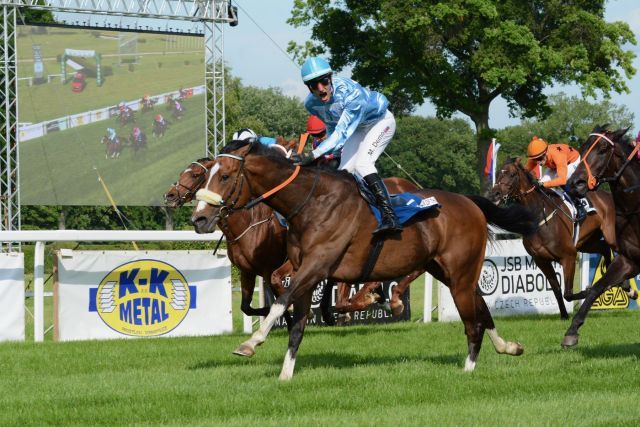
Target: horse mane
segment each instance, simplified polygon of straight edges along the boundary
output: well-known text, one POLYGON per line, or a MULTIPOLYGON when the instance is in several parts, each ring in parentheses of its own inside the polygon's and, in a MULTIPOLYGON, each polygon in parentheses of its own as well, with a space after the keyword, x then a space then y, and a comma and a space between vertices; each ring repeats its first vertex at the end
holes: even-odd
MULTIPOLYGON (((258 142, 254 142, 247 140, 233 140, 221 149, 221 153, 231 153, 248 145, 252 145, 248 153, 254 154, 265 157, 273 161, 282 166, 291 167, 292 163, 286 158, 271 149, 267 146, 258 142)), ((336 170, 324 165, 318 166, 305 166, 302 170, 313 170, 318 169, 327 174, 340 179, 349 181, 353 183, 352 175, 348 172, 343 170, 336 170)))

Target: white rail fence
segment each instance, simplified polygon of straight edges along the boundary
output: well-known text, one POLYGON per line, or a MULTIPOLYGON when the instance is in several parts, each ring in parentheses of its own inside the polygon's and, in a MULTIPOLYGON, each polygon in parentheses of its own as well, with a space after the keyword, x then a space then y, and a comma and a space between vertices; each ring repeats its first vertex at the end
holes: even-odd
POLYGON ((210 234, 198 234, 192 231, 138 231, 116 230, 30 230, 28 231, 0 231, 0 242, 14 243, 21 242, 35 242, 34 269, 34 340, 41 343, 44 339, 44 269, 45 247, 47 242, 73 241, 77 242, 114 241, 142 241, 146 242, 157 241, 192 241, 207 242, 216 241, 222 237, 220 230, 210 234))

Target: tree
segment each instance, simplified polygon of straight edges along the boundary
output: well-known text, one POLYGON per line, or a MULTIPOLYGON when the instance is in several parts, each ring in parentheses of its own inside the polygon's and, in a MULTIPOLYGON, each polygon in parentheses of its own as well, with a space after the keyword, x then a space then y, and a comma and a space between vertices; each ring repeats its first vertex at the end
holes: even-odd
MULTIPOLYGON (((473 193, 478 191, 479 184, 474 167, 474 135, 469 125, 464 119, 444 120, 414 116, 408 116, 398 119, 396 135, 385 151, 397 162, 416 180, 424 187, 437 188, 463 193, 473 193)), ((403 176, 403 174, 389 158, 382 156, 379 162, 380 173, 384 176, 403 176)))
POLYGON ((552 143, 568 143, 578 148, 580 141, 585 140, 595 125, 609 124, 613 127, 620 128, 632 126, 635 116, 624 106, 617 105, 608 100, 596 103, 592 103, 576 96, 569 97, 564 94, 550 95, 550 106, 551 112, 546 119, 542 120, 527 119, 519 125, 506 128, 498 132, 498 141, 502 144, 501 153, 505 156, 525 155, 528 143, 535 134, 552 143))
MULTIPOLYGON (((327 0, 295 0, 289 23, 296 27, 311 26, 311 42, 302 47, 291 42, 288 50, 299 57, 310 54, 331 53, 331 64, 338 70, 350 65, 355 79, 388 95, 395 112, 409 111, 427 97, 436 105, 438 117, 448 117, 457 110, 468 116, 476 127, 476 173, 482 177, 488 145, 494 133, 489 127, 489 106, 500 95, 507 101, 512 115, 523 117, 544 117, 550 110, 543 89, 553 83, 577 83, 586 95, 594 96, 600 90, 606 97, 612 92, 628 92, 624 77, 630 77, 636 72, 631 63, 635 55, 622 47, 627 43, 635 44, 635 37, 626 23, 608 23, 603 20, 605 0, 541 0, 533 1, 511 0, 428 0, 416 1, 370 0, 331 2, 327 0)), ((481 180, 485 189, 488 182, 481 180)))

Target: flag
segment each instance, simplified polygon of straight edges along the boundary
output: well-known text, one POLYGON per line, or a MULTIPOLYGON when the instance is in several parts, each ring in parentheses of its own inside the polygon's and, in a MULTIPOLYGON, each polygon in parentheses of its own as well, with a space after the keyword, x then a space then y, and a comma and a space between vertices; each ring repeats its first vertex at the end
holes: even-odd
POLYGON ((496 167, 497 155, 499 149, 501 145, 496 142, 495 138, 493 138, 488 148, 486 159, 486 163, 484 172, 486 176, 491 180, 492 185, 495 185, 495 171, 496 167))

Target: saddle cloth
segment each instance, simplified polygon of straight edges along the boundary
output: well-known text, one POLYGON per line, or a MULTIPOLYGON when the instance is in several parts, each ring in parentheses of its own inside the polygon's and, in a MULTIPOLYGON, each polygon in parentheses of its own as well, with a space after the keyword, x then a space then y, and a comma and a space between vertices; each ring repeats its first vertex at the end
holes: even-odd
MULTIPOLYGON (((438 208, 441 206, 434 197, 423 198, 413 193, 407 192, 391 195, 390 196, 392 207, 401 224, 404 224, 417 214, 434 208, 438 208)), ((354 175, 360 193, 367 203, 379 224, 382 220, 382 216, 375 200, 375 197, 362 178, 354 175)))

